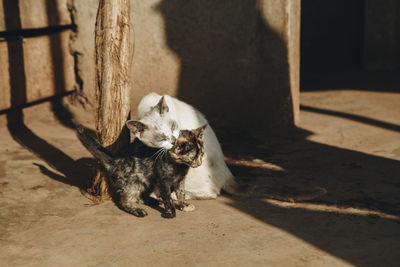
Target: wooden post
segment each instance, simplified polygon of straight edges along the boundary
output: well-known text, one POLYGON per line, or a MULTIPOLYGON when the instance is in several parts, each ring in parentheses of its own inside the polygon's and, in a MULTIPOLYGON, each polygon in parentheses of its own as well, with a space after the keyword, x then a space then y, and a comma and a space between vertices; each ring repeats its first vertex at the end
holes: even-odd
MULTIPOLYGON (((97 14, 95 32, 96 87, 96 99, 97 103, 96 116, 96 129, 99 142, 110 150, 115 153, 123 146, 129 142, 129 133, 125 127, 125 123, 128 118, 130 110, 129 79, 132 50, 131 44, 130 27, 130 0, 100 0, 97 14)), ((100 197, 101 200, 109 196, 106 176, 99 170, 89 191, 93 195, 100 197)))

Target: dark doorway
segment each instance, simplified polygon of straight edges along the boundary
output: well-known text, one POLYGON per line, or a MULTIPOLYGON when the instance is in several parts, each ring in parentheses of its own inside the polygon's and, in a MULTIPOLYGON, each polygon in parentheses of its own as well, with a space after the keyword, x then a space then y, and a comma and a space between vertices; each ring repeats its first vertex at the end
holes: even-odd
POLYGON ((301 17, 301 74, 307 76, 309 72, 332 71, 337 71, 361 69, 362 63, 364 16, 364 0, 327 0, 323 1, 307 0, 303 0, 301 7, 302 12, 301 17))
POLYGON ((301 4, 301 91, 320 90, 345 89, 398 92, 400 88, 399 68, 391 64, 396 55, 400 53, 397 44, 400 34, 395 22, 399 21, 400 5, 393 1, 387 6, 383 6, 376 3, 363 0, 327 0, 323 1, 303 0, 301 4))
POLYGON ((321 89, 321 79, 326 80, 331 80, 339 74, 362 71, 363 43, 364 17, 365 4, 363 0, 327 0, 323 1, 307 0, 303 0, 301 6, 301 90, 321 89))

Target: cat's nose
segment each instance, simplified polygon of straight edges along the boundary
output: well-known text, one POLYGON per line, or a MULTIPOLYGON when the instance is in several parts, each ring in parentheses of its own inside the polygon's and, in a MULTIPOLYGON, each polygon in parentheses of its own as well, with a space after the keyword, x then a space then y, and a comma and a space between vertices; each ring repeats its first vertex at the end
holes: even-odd
POLYGON ((171 142, 173 145, 176 141, 176 139, 173 135, 171 138, 171 142))

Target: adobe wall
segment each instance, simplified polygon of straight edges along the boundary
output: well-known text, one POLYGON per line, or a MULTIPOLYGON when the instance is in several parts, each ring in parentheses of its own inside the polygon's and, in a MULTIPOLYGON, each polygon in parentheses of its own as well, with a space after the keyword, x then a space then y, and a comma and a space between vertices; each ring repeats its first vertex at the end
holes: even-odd
MULTIPOLYGON (((212 123, 220 123, 247 130, 270 130, 290 126, 298 119, 299 81, 299 42, 300 0, 236 0, 216 1, 212 0, 192 1, 164 0, 133 0, 131 8, 133 29, 135 38, 134 53, 132 65, 132 110, 134 111, 141 98, 151 91, 176 96, 200 109, 212 123)), ((94 69, 94 30, 98 0, 60 0, 49 6, 44 5, 55 1, 37 0, 34 5, 28 0, 19 0, 20 27, 29 29, 33 28, 44 29, 61 26, 61 30, 55 33, 60 43, 55 42, 54 34, 45 34, 30 38, 23 38, 25 71, 28 94, 40 92, 36 98, 43 97, 60 92, 58 83, 63 82, 61 92, 76 90, 78 103, 86 103, 85 109, 91 112, 94 107, 95 74, 94 69), (42 45, 36 45, 36 57, 31 58, 24 53, 31 49, 28 43, 34 42, 34 38, 42 38, 42 45), (32 73, 28 71, 30 65, 37 66, 36 62, 41 62, 32 73)), ((9 26, 5 22, 2 1, 0 1, 0 31, 15 30, 9 27, 12 20, 8 15, 9 26)), ((9 92, 9 72, 2 70, 1 91, 9 92)), ((7 55, 6 49, 8 42, 0 42, 0 51, 7 55)), ((2 55, 0 63, 5 65, 11 61, 2 55)), ((10 96, 2 95, 1 99, 6 99, 10 96)))
MULTIPOLYGON (((298 119, 300 2, 295 0, 267 0, 259 1, 251 0, 219 1, 207 0, 199 1, 155 0, 141 1, 132 1, 131 8, 135 39, 134 54, 132 69, 132 106, 134 111, 141 98, 148 93, 153 91, 178 97, 200 109, 213 122, 224 123, 245 129, 269 130, 273 128, 292 125, 298 119)), ((78 27, 77 40, 77 48, 80 53, 79 65, 82 77, 84 92, 93 100, 94 81, 93 52, 94 35, 93 35, 97 5, 97 1, 75 1, 75 21, 78 27)))
POLYGON ((75 90, 74 58, 69 49, 70 38, 73 33, 73 27, 70 14, 67 7, 67 0, 48 1, 44 0, 38 0, 34 2, 26 0, 18 1, 0 1, 0 111, 28 103, 30 103, 56 95, 61 95, 75 90))

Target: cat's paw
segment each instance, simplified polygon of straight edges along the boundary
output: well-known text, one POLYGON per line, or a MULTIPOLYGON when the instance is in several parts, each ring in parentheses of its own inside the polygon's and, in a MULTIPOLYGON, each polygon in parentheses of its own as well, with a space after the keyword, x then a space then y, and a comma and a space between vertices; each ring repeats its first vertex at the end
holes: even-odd
POLYGON ((148 215, 148 214, 145 210, 140 208, 137 208, 133 210, 132 209, 131 213, 136 216, 139 217, 143 217, 148 215))
POLYGON ((195 210, 195 206, 192 204, 185 204, 182 210, 182 211, 186 212, 190 212, 195 210))
POLYGON ((179 204, 175 207, 181 211, 188 212, 194 211, 195 210, 195 206, 192 204, 186 203, 182 203, 184 204, 179 204))
POLYGON ((168 211, 166 211, 161 214, 163 216, 161 217, 168 218, 172 218, 176 217, 176 216, 175 212, 174 212, 170 210, 168 211))

